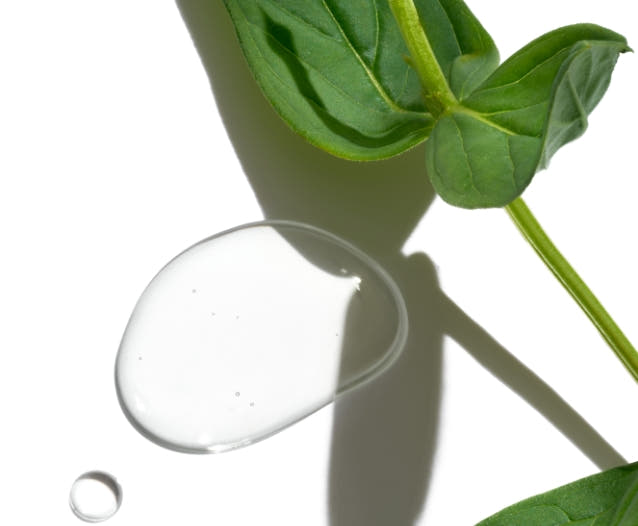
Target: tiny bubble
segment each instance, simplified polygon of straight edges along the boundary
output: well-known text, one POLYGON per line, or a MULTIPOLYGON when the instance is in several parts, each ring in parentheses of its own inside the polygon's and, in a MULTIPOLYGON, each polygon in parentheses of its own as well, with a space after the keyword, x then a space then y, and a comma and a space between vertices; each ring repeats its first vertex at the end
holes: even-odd
POLYGON ((90 471, 77 478, 71 488, 69 502, 71 509, 76 516, 83 521, 92 523, 106 521, 117 512, 121 504, 122 498, 122 488, 113 476, 107 473, 98 471, 90 471))
POLYGON ((197 289, 193 288, 192 291, 192 292, 194 295, 197 291, 197 289))
POLYGON ((214 316, 217 314, 215 312, 211 312, 211 315, 214 316))
POLYGON ((142 359, 142 357, 140 356, 138 356, 138 360, 141 361, 142 359))
POLYGON ((240 319, 238 318, 241 316, 237 315, 235 317, 236 319, 240 319))
POLYGON ((235 391, 235 396, 238 397, 240 396, 240 392, 238 390, 236 393, 235 391))
POLYGON ((255 405, 254 401, 253 403, 252 401, 250 404, 250 407, 254 407, 255 405))

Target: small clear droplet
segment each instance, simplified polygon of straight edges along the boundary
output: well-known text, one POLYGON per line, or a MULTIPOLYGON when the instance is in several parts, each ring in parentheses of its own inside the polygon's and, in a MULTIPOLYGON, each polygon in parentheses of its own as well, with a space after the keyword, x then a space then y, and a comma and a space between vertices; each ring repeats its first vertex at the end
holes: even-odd
POLYGON ((137 302, 122 339, 116 363, 116 384, 120 404, 130 422, 146 437, 163 446, 185 452, 219 452, 244 446, 276 433, 332 401, 338 394, 368 381, 387 369, 399 354, 407 335, 407 317, 404 302, 394 282, 371 258, 335 236, 315 228, 290 222, 274 221, 246 225, 203 240, 175 257, 153 278, 137 302), (259 418, 246 418, 251 403, 236 403, 239 384, 254 399, 260 399, 259 418), (200 290, 199 301, 184 297, 183 290, 200 290), (220 313, 211 324, 212 304, 220 313))
POLYGON ((122 500, 122 492, 121 487, 114 477, 106 472, 98 471, 90 471, 79 476, 72 485, 69 498, 69 503, 72 511, 80 520, 93 523, 105 521, 111 517, 119 510, 122 500))

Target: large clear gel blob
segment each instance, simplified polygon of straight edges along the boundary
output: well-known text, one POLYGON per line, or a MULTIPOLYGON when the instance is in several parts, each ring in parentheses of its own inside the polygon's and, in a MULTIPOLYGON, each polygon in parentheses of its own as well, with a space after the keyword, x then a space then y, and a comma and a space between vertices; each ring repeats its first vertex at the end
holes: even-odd
POLYGON ((401 295, 390 277, 368 256, 335 236, 315 228, 291 222, 272 221, 246 225, 203 240, 174 258, 154 277, 141 296, 129 320, 117 355, 116 382, 120 404, 132 424, 145 436, 163 446, 183 452, 219 452, 247 445, 276 433, 332 401, 336 395, 365 382, 384 371, 398 355, 407 334, 407 315, 401 295))

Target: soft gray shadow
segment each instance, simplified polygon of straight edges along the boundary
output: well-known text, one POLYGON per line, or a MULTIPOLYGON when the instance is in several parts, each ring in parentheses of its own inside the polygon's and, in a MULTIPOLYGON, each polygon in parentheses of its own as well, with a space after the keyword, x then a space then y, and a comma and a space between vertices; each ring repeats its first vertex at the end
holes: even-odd
POLYGON ((435 449, 441 397, 442 339, 446 333, 459 342, 482 365, 542 414, 602 470, 625 462, 623 458, 547 384, 513 356, 442 293, 432 261, 423 253, 404 256, 400 249, 435 197, 425 175, 422 148, 417 148, 397 158, 377 163, 356 163, 336 159, 312 147, 288 129, 263 98, 243 60, 229 17, 219 0, 179 0, 177 2, 211 82, 213 94, 234 147, 266 217, 296 220, 323 228, 353 243, 378 261, 397 282, 407 303, 410 325, 408 341, 399 361, 379 378, 337 400, 334 413, 329 488, 330 525, 335 526, 400 526, 414 524, 425 503, 435 449))

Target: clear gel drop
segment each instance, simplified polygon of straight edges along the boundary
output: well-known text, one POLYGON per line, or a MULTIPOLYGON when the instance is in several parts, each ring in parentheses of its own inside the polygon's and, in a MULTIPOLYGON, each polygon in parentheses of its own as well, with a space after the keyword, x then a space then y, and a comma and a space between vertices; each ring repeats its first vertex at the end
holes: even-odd
POLYGON ((99 471, 91 471, 79 476, 72 485, 69 498, 69 503, 72 511, 81 520, 92 523, 101 522, 110 518, 118 511, 122 501, 122 491, 120 485, 110 474, 99 471))
POLYGON ((335 236, 315 228, 291 222, 273 221, 246 225, 203 240, 178 255, 155 276, 138 300, 122 339, 116 362, 116 380, 119 402, 130 421, 143 435, 163 446, 184 452, 219 452, 247 445, 276 433, 332 401, 335 396, 378 375, 392 363, 402 347, 407 333, 407 316, 401 295, 390 277, 368 256, 335 236))

